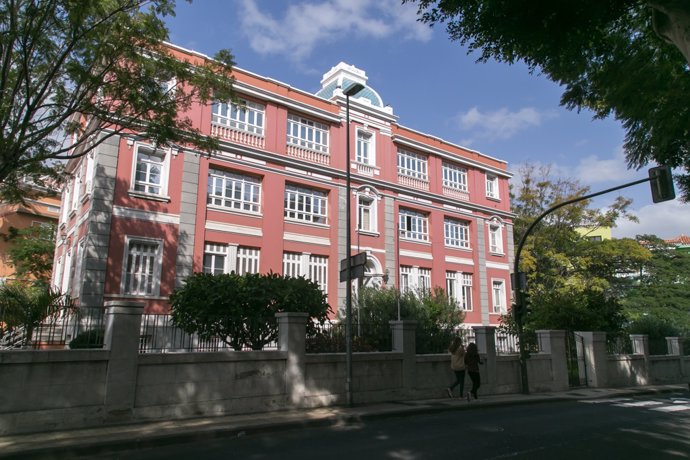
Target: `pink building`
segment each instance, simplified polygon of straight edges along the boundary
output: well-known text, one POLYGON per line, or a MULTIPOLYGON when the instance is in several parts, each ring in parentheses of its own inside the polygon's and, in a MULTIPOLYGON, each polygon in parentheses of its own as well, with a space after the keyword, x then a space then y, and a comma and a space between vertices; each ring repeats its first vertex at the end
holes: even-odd
MULTIPOLYGON (((107 300, 128 299, 144 300, 150 313, 167 311, 169 294, 193 272, 272 272, 307 276, 321 285, 334 309, 344 305, 345 284, 339 282, 340 260, 345 257, 346 224, 346 167, 351 171, 352 254, 365 251, 368 255, 364 284, 397 285, 403 289, 445 287, 467 313, 466 324, 496 324, 509 305, 513 243, 506 163, 400 125, 393 111, 369 85, 364 71, 340 62, 323 76, 320 89, 315 95, 280 82, 235 68, 236 90, 244 105, 221 102, 192 108, 191 115, 199 130, 221 137, 221 149, 210 156, 180 147, 154 150, 147 140, 131 134, 112 139, 86 156, 71 161, 67 169, 73 178, 63 194, 53 284, 72 294, 83 305, 100 305, 107 300), (342 90, 357 82, 366 87, 350 98, 351 157, 346 161, 345 97, 342 90)), ((178 54, 199 59, 196 53, 176 48, 178 54)))

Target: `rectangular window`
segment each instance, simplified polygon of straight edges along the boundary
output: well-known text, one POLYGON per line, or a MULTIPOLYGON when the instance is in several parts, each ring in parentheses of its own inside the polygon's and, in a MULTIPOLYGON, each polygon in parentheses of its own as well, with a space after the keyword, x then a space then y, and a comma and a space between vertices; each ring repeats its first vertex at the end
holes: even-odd
POLYGON ((427 157, 400 149, 398 151, 398 174, 404 176, 410 177, 426 181, 428 180, 428 166, 427 157))
POLYGON ((443 182, 443 186, 466 192, 468 192, 467 171, 466 169, 447 163, 443 163, 442 170, 443 182))
POLYGON ((425 268, 418 268, 418 287, 420 290, 429 291, 431 288, 431 269, 425 268))
POLYGON ((486 196, 495 199, 499 199, 498 177, 494 175, 490 174, 486 174, 486 196))
POLYGON ((503 254, 502 232, 501 225, 492 223, 489 226, 489 249, 491 253, 498 254, 503 254))
POLYGON ((154 195, 164 195, 167 193, 166 186, 166 178, 165 174, 167 174, 166 156, 164 152, 160 150, 155 150, 149 147, 138 145, 136 151, 134 185, 133 190, 139 192, 154 195))
POLYGON ((504 280, 492 280, 493 313, 506 313, 505 285, 504 280))
POLYGON ((212 123, 228 127, 240 131, 251 133, 260 136, 264 135, 265 106, 251 101, 241 100, 239 104, 231 102, 227 103, 223 102, 214 102, 212 109, 212 123))
POLYGON ((323 293, 326 294, 328 287, 328 257, 316 255, 297 253, 285 252, 283 255, 283 275, 290 277, 298 277, 302 276, 318 284, 323 293))
POLYGON ((284 212, 285 219, 322 224, 327 224, 327 193, 311 189, 289 185, 285 187, 284 212))
POLYGON ((404 238, 420 241, 428 241, 429 237, 428 232, 428 216, 425 214, 409 210, 405 210, 401 209, 399 212, 399 225, 400 235, 404 238))
POLYGON ((367 165, 374 165, 373 146, 373 133, 362 130, 357 130, 356 149, 356 162, 367 165))
POLYGON ((328 153, 329 135, 328 126, 293 114, 289 114, 287 122, 287 143, 308 149, 323 153, 328 153))
POLYGON ((241 246, 237 248, 236 267, 236 273, 240 275, 249 274, 254 274, 259 273, 259 265, 260 251, 258 248, 242 247, 241 246))
POLYGON ((260 213, 261 187, 261 180, 255 177, 227 171, 210 169, 208 179, 208 190, 207 203, 214 206, 218 206, 230 209, 247 212, 256 213, 260 213))
POLYGON ((455 302, 459 309, 466 311, 472 311, 472 274, 452 271, 446 271, 446 290, 448 297, 455 302))
POLYGON ((159 293, 162 252, 162 242, 151 240, 128 239, 125 266, 124 286, 123 293, 131 295, 158 295, 159 293))
POLYGON ((78 242, 76 253, 75 268, 72 281, 72 297, 79 297, 81 289, 82 273, 84 263, 84 259, 85 255, 84 252, 85 246, 85 242, 83 238, 78 242))
POLYGON ((227 246, 220 244, 206 243, 204 248, 203 271, 208 274, 218 275, 226 273, 227 246))
POLYGON ((403 293, 410 291, 412 288, 411 283, 412 267, 406 266, 400 266, 400 292, 403 293))
POLYGON ((466 222, 449 218, 444 218, 444 225, 445 245, 449 247, 453 247, 466 249, 470 249, 469 224, 466 222))
POLYGON ((358 210, 357 219, 358 217, 357 226, 358 230, 365 232, 376 232, 377 228, 376 223, 376 198, 365 195, 358 195, 358 210))

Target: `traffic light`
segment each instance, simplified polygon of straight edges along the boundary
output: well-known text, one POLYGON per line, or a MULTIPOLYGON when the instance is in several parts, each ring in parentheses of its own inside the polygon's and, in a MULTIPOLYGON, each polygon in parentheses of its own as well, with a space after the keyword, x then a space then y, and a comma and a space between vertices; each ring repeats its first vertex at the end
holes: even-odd
POLYGON ((658 166, 648 170, 650 182, 653 203, 657 203, 674 199, 675 195, 674 185, 671 170, 671 168, 667 166, 658 166))

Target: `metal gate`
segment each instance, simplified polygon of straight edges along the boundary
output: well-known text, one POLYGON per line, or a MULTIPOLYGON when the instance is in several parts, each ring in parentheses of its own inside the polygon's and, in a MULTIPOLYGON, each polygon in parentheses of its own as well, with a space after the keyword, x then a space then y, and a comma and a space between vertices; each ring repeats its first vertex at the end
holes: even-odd
POLYGON ((568 378, 570 387, 579 387, 587 385, 587 371, 584 356, 584 338, 573 331, 566 331, 566 358, 568 370, 568 378))

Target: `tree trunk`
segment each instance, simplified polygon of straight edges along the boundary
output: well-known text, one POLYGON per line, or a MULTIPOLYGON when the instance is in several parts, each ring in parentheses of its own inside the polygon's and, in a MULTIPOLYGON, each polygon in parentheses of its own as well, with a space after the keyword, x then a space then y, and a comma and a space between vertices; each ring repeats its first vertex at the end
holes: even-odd
POLYGON ((684 56, 687 62, 690 64, 690 8, 687 0, 654 0, 646 2, 652 9, 652 16, 654 29, 661 38, 677 47, 684 56))

